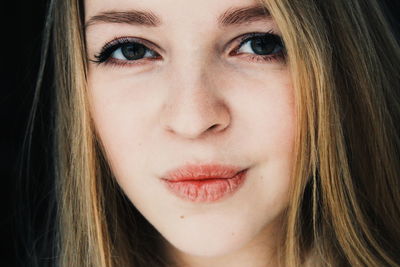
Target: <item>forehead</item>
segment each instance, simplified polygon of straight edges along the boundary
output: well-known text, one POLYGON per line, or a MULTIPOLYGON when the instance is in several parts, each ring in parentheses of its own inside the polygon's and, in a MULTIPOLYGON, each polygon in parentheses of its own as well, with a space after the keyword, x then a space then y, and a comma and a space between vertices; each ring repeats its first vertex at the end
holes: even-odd
POLYGON ((114 11, 127 11, 134 10, 154 14, 161 24, 166 25, 176 23, 180 23, 191 24, 200 26, 199 23, 211 23, 216 24, 221 17, 230 9, 245 7, 256 6, 260 6, 260 1, 254 0, 85 0, 85 20, 86 22, 97 15, 105 12, 114 11))

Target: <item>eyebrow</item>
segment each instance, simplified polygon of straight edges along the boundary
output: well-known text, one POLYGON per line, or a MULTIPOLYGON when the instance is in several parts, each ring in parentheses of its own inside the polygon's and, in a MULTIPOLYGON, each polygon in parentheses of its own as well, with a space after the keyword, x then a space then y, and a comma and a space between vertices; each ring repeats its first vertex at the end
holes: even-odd
POLYGON ((128 10, 130 11, 111 11, 103 12, 90 18, 85 24, 85 29, 94 24, 101 23, 118 23, 135 25, 139 25, 152 27, 156 27, 161 24, 161 20, 155 14, 150 11, 128 10))
POLYGON ((268 10, 264 7, 259 5, 246 7, 238 8, 231 8, 224 12, 218 19, 218 24, 221 26, 228 26, 242 24, 251 22, 263 19, 270 19, 271 16, 268 10))
MULTIPOLYGON (((102 12, 90 18, 85 24, 85 29, 92 25, 100 23, 117 23, 151 27, 156 27, 161 25, 162 23, 161 19, 151 11, 139 10, 131 10, 127 11, 110 11, 102 12)), ((219 26, 224 27, 243 24, 259 20, 270 18, 270 13, 265 7, 258 5, 252 6, 235 8, 231 8, 224 12, 217 20, 219 26)))

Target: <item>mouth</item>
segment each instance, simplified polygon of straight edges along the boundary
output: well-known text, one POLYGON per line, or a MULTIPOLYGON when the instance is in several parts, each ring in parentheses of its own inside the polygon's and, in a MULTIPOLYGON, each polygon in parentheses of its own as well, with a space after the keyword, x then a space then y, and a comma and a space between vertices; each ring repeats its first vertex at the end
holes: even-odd
POLYGON ((245 180, 248 169, 245 169, 230 165, 209 164, 207 165, 188 165, 171 171, 164 175, 161 179, 167 187, 171 193, 182 199, 193 202, 214 202, 232 195, 242 186, 245 180))

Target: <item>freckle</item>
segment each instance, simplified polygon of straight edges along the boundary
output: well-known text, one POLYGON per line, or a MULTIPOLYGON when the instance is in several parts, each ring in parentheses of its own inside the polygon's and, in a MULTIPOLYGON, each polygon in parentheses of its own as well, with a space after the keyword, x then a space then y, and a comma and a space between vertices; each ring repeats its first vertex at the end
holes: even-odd
POLYGON ((182 219, 184 219, 184 216, 182 215, 179 217, 182 219))
POLYGON ((234 236, 235 234, 236 233, 232 232, 231 235, 234 236))

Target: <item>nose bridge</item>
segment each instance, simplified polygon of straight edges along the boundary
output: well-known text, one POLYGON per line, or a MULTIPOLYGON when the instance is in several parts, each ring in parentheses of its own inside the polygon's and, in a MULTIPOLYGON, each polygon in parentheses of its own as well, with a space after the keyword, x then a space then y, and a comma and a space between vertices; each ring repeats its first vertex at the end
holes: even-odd
POLYGON ((214 76, 213 70, 210 66, 209 60, 199 52, 191 55, 182 56, 171 65, 168 76, 168 98, 164 104, 161 117, 163 126, 166 130, 184 138, 193 139, 197 138, 207 133, 213 132, 215 133, 224 130, 230 123, 230 117, 229 110, 225 102, 220 93, 220 86, 214 76))
POLYGON ((188 36, 186 39, 179 42, 179 48, 172 55, 173 59, 171 63, 172 67, 171 69, 182 82, 186 81, 194 85, 193 82, 201 83, 206 81, 205 79, 211 78, 209 74, 213 67, 213 62, 215 59, 213 58, 212 49, 208 46, 206 41, 202 40, 197 37, 188 36))

